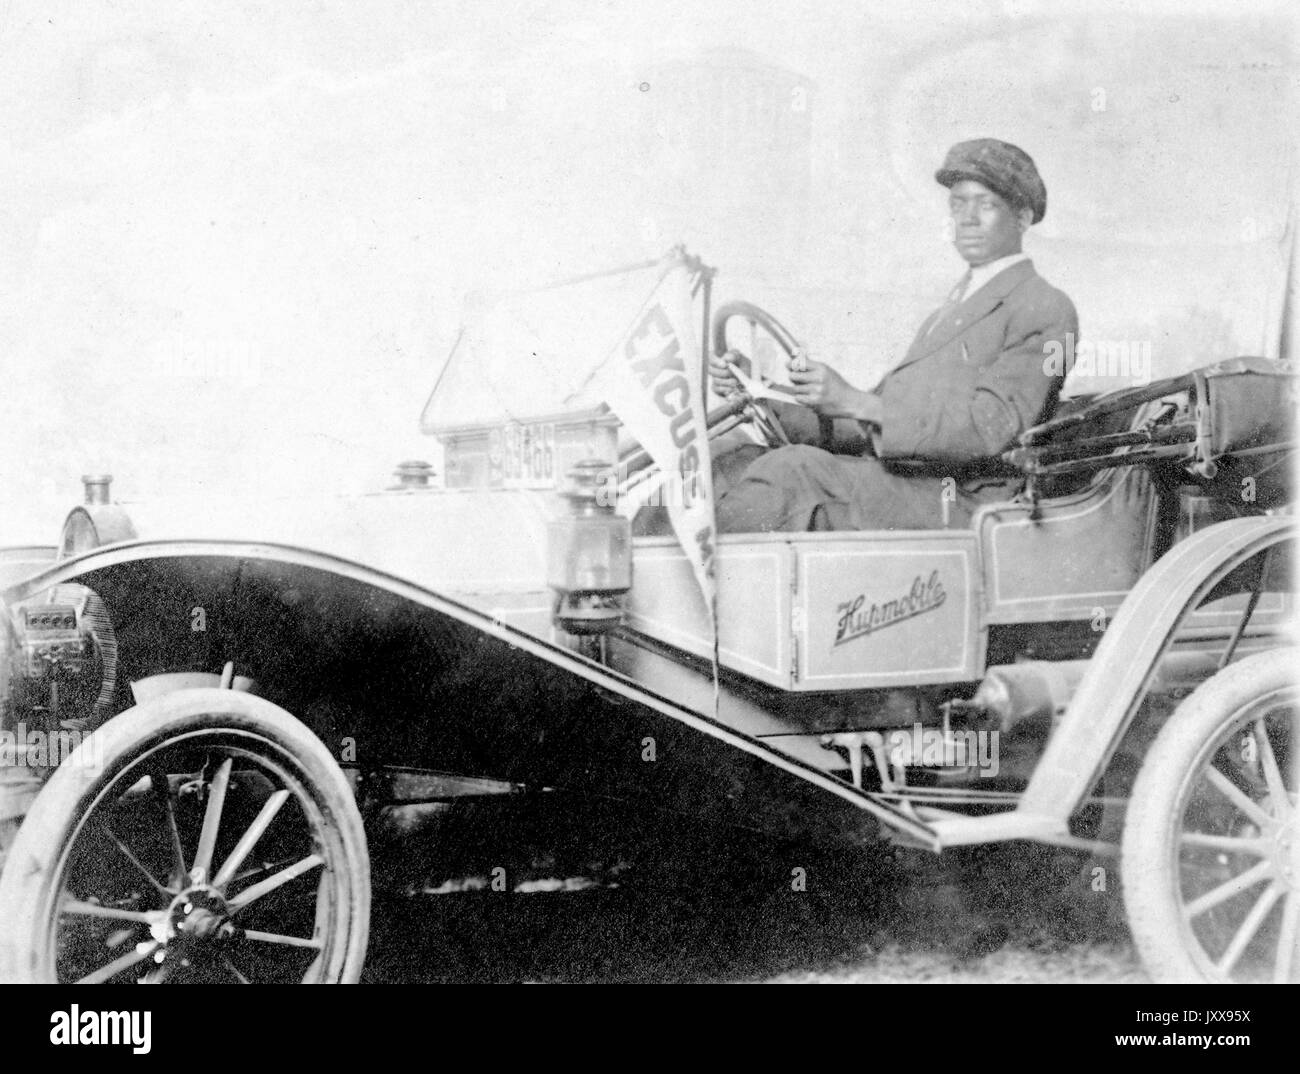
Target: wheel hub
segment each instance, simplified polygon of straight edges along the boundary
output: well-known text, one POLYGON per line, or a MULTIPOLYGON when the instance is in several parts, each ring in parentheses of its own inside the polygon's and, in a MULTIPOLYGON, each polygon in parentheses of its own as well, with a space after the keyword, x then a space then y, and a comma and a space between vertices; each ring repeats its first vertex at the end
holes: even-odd
POLYGON ((197 885, 185 889, 172 900, 165 920, 155 927, 155 937, 169 949, 177 947, 187 949, 187 954, 195 948, 223 945, 237 938, 241 930, 231 921, 229 907, 221 893, 211 886, 197 885))

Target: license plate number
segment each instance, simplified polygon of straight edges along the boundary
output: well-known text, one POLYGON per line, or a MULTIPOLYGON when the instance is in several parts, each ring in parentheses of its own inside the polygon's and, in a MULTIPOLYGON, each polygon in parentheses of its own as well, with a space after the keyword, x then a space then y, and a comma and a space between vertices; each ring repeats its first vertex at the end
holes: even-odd
POLYGON ((556 482, 555 465, 555 428, 553 423, 506 424, 500 431, 500 449, 492 454, 500 458, 500 482, 507 488, 553 488, 556 482))

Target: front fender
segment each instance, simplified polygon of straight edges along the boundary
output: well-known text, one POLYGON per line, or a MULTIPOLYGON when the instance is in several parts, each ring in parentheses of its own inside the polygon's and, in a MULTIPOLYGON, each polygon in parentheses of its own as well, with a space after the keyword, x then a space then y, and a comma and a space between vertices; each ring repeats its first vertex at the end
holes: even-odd
MULTIPOLYGON (((832 755, 816 746, 814 757, 796 748, 782 748, 782 738, 771 739, 773 716, 725 690, 714 713, 707 710, 712 691, 707 672, 681 664, 674 670, 677 676, 697 679, 699 707, 678 701, 574 650, 532 627, 531 610, 502 603, 472 602, 464 594, 438 592, 405 578, 326 553, 284 545, 230 541, 141 541, 102 548, 59 563, 0 594, 6 600, 23 600, 50 586, 75 580, 94 587, 99 578, 161 560, 183 561, 197 567, 215 560, 251 561, 271 568, 301 568, 386 592, 432 612, 462 635, 486 639, 492 652, 513 654, 515 674, 558 674, 568 684, 580 680, 600 693, 592 695, 616 706, 631 702, 827 793, 926 846, 935 847, 926 825, 892 804, 877 801, 870 794, 830 774, 832 755)), ((495 685, 507 672, 487 661, 473 670, 477 681, 495 685)), ((549 622, 549 607, 542 607, 543 617, 549 622)), ((501 602, 504 595, 499 593, 489 599, 501 602)))

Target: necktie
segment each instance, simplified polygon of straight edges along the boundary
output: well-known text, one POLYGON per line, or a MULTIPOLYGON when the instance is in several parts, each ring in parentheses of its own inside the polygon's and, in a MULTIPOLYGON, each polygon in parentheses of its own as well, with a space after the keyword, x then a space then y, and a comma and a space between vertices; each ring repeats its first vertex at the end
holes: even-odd
POLYGON ((945 318, 949 312, 962 302, 972 278, 972 272, 968 269, 946 300, 934 316, 926 333, 928 336, 938 324, 945 318))

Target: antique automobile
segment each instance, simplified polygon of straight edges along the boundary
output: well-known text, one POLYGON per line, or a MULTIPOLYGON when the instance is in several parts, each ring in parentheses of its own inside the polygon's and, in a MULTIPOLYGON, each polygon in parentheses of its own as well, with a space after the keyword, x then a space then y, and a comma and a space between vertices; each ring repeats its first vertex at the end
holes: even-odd
MULTIPOLYGON (((0 560, 0 695, 8 755, 1 782, 0 975, 15 981, 357 981, 366 956, 370 901, 369 824, 386 803, 448 801, 543 788, 661 801, 759 824, 802 823, 869 857, 888 841, 931 851, 1018 839, 1080 849, 1119 865, 1132 936, 1157 980, 1300 981, 1300 850, 1290 474, 1295 377, 1285 362, 1235 356, 1167 380, 1067 399, 1004 456, 1024 477, 1016 497, 980 509, 969 528, 723 535, 715 540, 716 621, 676 536, 641 535, 656 466, 603 396, 594 370, 630 331, 629 305, 609 300, 613 288, 644 302, 666 271, 662 263, 510 297, 462 333, 420 421, 441 447, 437 463, 404 462, 392 487, 363 496, 117 504, 107 475, 90 475, 53 546, 7 549, 0 560)), ((695 336, 673 342, 692 359, 741 335, 794 354, 799 344, 771 315, 745 302, 710 309, 712 270, 677 251, 666 263, 688 274, 695 336)), ((756 370, 745 392, 713 402, 709 436, 752 435, 778 445, 798 417, 756 370)))

